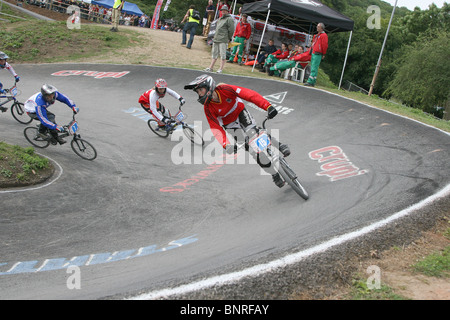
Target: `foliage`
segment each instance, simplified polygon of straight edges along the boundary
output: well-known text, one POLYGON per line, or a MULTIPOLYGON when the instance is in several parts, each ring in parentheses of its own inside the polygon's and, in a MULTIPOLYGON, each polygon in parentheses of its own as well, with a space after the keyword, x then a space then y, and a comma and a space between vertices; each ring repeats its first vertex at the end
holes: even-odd
MULTIPOLYGON (((0 39, 2 39, 2 51, 8 54, 12 61, 35 62, 35 61, 46 62, 54 62, 74 57, 80 55, 88 56, 98 54, 98 48, 104 47, 108 49, 121 48, 126 47, 135 42, 134 36, 124 37, 116 33, 111 33, 105 28, 93 25, 85 26, 80 29, 68 29, 65 22, 50 22, 44 21, 32 20, 26 23, 11 23, 8 29, 2 27, 3 23, 0 22, 0 39), (52 43, 53 50, 49 50, 48 43, 52 43), (48 56, 48 61, 41 61, 44 56, 48 56)), ((124 31, 124 33, 130 34, 132 33, 124 31)))
POLYGON ((5 178, 9 178, 13 177, 17 180, 27 180, 29 176, 34 175, 41 170, 49 168, 50 164, 48 159, 38 156, 32 147, 23 148, 19 146, 6 144, 5 142, 0 141, 0 175, 5 178))
POLYGON ((419 38, 420 46, 416 43, 404 47, 403 53, 398 60, 398 66, 393 80, 388 87, 387 92, 402 100, 406 104, 412 107, 421 109, 431 113, 436 105, 443 106, 449 98, 450 76, 450 33, 446 32, 439 32, 433 37, 423 37, 419 38))
POLYGON ((450 277, 450 246, 447 246, 442 252, 438 252, 430 255, 425 258, 413 266, 414 270, 418 272, 422 273, 428 276, 439 277, 450 277))
POLYGON ((367 281, 366 281, 361 278, 357 278, 352 281, 352 289, 350 293, 350 299, 355 300, 407 300, 409 299, 395 293, 392 288, 384 284, 381 284, 379 289, 374 288, 370 290, 367 285, 367 281))
MULTIPOLYGON (((395 12, 382 55, 380 70, 377 76, 373 93, 386 98, 395 97, 410 106, 416 107, 428 112, 433 112, 436 104, 443 106, 448 98, 448 89, 444 89, 448 84, 448 70, 450 62, 448 55, 448 47, 437 50, 431 45, 438 45, 437 41, 431 42, 439 34, 445 34, 440 39, 444 42, 443 46, 448 45, 448 35, 450 31, 450 6, 445 2, 441 9, 432 3, 427 10, 421 10, 417 8, 413 11, 403 8, 396 8, 395 12), (443 54, 439 60, 431 61, 438 56, 437 52, 431 53, 431 51, 438 51, 443 54), (417 59, 416 51, 422 51, 422 61, 417 59), (425 46, 430 53, 425 52, 425 46)), ((393 8, 387 3, 374 0, 350 0, 343 2, 328 0, 322 2, 354 20, 354 28, 343 80, 348 80, 368 90, 372 82, 393 8), (369 29, 366 24, 371 14, 366 11, 369 5, 376 5, 380 7, 381 13, 381 29, 369 29)), ((334 83, 339 83, 349 37, 348 33, 329 34, 329 47, 326 57, 321 66, 334 83)))

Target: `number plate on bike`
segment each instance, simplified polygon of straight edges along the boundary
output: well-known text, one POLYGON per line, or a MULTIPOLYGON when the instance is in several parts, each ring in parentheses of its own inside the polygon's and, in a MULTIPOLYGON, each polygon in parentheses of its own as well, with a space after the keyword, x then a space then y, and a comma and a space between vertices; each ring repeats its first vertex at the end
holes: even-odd
POLYGON ((18 91, 17 88, 18 87, 15 87, 11 88, 10 92, 12 96, 16 96, 18 91))
POLYGON ((183 113, 180 111, 175 115, 175 119, 177 122, 181 122, 184 118, 185 117, 183 113))
POLYGON ((71 135, 75 134, 75 133, 78 129, 78 125, 76 121, 74 121, 70 123, 68 128, 71 135))
POLYGON ((271 143, 269 136, 264 132, 261 133, 250 141, 249 144, 249 145, 254 151, 258 153, 262 152, 267 149, 267 148, 271 143))

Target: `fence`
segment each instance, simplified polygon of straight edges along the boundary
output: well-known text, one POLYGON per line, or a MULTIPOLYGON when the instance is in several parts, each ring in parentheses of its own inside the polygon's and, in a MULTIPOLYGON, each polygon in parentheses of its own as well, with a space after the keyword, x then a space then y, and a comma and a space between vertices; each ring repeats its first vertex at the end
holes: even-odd
POLYGON ((368 95, 369 92, 366 90, 362 88, 347 80, 344 83, 344 85, 342 87, 344 90, 356 92, 360 92, 364 94, 368 95))

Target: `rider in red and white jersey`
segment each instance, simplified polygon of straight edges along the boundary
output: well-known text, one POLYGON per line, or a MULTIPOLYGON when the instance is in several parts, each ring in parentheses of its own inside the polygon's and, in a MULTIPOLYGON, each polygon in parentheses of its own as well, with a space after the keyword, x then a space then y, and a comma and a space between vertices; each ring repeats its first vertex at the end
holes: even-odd
MULTIPOLYGON (((208 75, 201 75, 184 87, 185 90, 192 89, 199 95, 198 101, 204 106, 204 111, 212 132, 216 139, 228 153, 237 152, 236 145, 230 143, 226 135, 225 129, 242 129, 250 138, 259 130, 253 117, 245 107, 243 100, 249 101, 258 107, 268 112, 268 118, 270 119, 276 116, 278 112, 265 98, 255 91, 244 87, 222 83, 217 85, 212 77, 208 75)), ((251 154, 256 158, 257 163, 266 171, 271 174, 276 185, 281 188, 284 184, 284 182, 280 175, 273 167, 268 159, 261 159, 260 155, 251 154)), ((288 146, 279 142, 272 138, 272 142, 285 157, 289 155, 290 151, 288 146)))
POLYGON ((144 110, 152 115, 158 122, 162 127, 166 124, 170 123, 170 114, 169 110, 164 107, 158 100, 162 98, 166 95, 166 93, 178 100, 179 100, 181 105, 185 104, 185 100, 176 92, 168 87, 167 83, 164 79, 160 78, 155 81, 155 86, 141 95, 138 100, 144 110))
MULTIPOLYGON (((13 68, 7 61, 7 60, 9 57, 8 55, 3 52, 0 51, 0 69, 5 69, 9 71, 15 79, 16 82, 19 82, 20 78, 17 74, 13 68)), ((0 81, 0 93, 5 93, 5 91, 3 89, 3 85, 0 81)), ((3 112, 7 110, 5 107, 0 107, 0 111, 4 111, 3 112)))

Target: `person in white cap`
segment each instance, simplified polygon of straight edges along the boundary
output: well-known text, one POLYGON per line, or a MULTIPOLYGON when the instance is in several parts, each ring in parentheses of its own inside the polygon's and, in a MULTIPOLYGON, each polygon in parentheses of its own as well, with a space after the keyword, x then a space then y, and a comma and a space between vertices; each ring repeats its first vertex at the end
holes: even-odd
POLYGON ((216 24, 216 29, 215 34, 213 39, 212 54, 212 60, 210 66, 203 70, 207 72, 212 72, 215 64, 220 55, 221 60, 221 64, 219 69, 216 73, 222 73, 224 66, 226 62, 226 53, 228 49, 228 44, 231 40, 233 36, 235 28, 234 20, 229 13, 228 5, 223 5, 221 9, 222 15, 218 20, 216 24))

